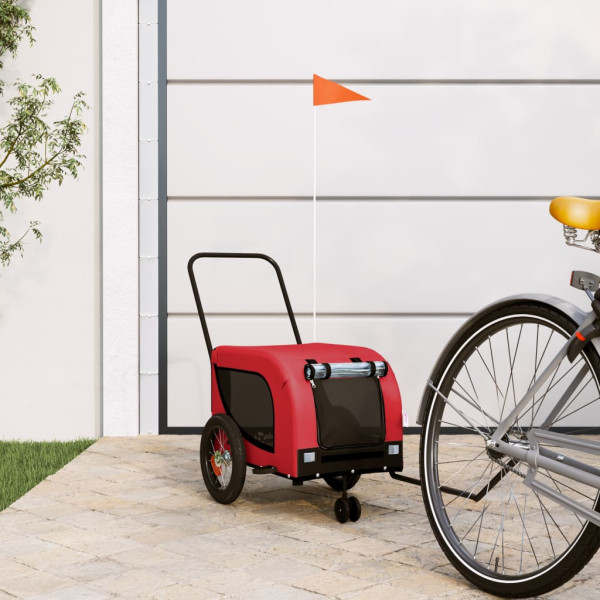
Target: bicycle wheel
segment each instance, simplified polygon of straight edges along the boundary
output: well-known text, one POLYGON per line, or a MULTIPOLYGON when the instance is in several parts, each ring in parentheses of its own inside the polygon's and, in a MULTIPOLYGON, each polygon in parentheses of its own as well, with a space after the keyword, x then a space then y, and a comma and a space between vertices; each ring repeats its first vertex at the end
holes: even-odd
MULTIPOLYGON (((566 314, 547 304, 533 301, 516 301, 481 311, 455 335, 436 365, 431 380, 441 395, 428 386, 424 398, 426 402, 420 448, 420 465, 423 497, 430 522, 437 539, 449 560, 468 579, 483 590, 506 597, 525 597, 547 592, 566 582, 588 562, 600 545, 600 529, 563 506, 539 495, 523 483, 529 465, 487 450, 485 442, 493 433, 496 426, 514 407, 575 331, 577 325, 566 314), (450 488, 464 491, 463 496, 450 493, 450 488)), ((571 364, 566 357, 519 414, 503 440, 528 448, 527 432, 533 427, 575 434, 598 434, 588 426, 598 424, 600 413, 600 358, 591 343, 571 364), (564 395, 568 399, 556 410, 551 410, 564 395)), ((600 510, 598 491, 539 468, 536 478, 591 509, 600 510)), ((600 457, 568 450, 567 454, 576 459, 600 467, 600 457)))
POLYGON ((224 414, 216 414, 208 420, 202 434, 200 445, 200 464, 205 485, 212 497, 219 503, 228 504, 236 500, 244 485, 246 470, 246 459, 244 443, 238 426, 232 418, 224 414))

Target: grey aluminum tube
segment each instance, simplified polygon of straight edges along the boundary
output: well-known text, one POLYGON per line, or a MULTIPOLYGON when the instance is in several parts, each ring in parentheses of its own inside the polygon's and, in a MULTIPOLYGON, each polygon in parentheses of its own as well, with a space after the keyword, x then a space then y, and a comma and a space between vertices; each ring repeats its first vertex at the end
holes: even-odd
POLYGON ((382 361, 375 361, 373 362, 328 363, 323 363, 307 364, 304 370, 306 379, 310 380, 315 379, 340 378, 368 377, 372 376, 383 377, 387 372, 387 364, 382 361))

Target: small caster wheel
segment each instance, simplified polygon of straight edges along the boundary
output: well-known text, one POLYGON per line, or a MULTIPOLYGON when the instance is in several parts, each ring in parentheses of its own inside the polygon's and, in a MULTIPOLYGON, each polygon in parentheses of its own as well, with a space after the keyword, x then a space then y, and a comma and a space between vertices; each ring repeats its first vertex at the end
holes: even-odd
POLYGON ((361 504, 359 500, 354 496, 349 496, 347 500, 349 507, 349 519, 354 522, 358 521, 361 516, 361 504))
POLYGON ((348 500, 344 498, 338 498, 335 502, 334 506, 334 510, 336 518, 340 523, 345 523, 348 519, 350 515, 350 506, 348 500))

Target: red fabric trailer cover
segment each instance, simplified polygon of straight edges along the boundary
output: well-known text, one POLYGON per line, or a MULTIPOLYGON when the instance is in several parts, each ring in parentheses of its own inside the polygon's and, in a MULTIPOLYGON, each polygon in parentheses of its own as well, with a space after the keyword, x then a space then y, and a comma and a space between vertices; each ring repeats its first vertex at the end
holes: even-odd
MULTIPOLYGON (((359 358, 364 361, 380 361, 385 359, 375 351, 362 347, 319 343, 271 346, 221 346, 214 349, 211 357, 212 369, 212 414, 226 412, 219 393, 214 367, 259 373, 267 382, 273 399, 274 415, 274 451, 269 451, 246 442, 247 462, 259 466, 273 465, 281 473, 297 476, 297 449, 318 447, 315 403, 310 382, 304 378, 303 370, 307 359, 313 359, 320 363, 333 363, 350 362, 351 358, 359 358)), ((394 374, 390 366, 386 376, 381 378, 380 382, 384 405, 386 440, 402 440, 402 410, 400 394, 394 374)))

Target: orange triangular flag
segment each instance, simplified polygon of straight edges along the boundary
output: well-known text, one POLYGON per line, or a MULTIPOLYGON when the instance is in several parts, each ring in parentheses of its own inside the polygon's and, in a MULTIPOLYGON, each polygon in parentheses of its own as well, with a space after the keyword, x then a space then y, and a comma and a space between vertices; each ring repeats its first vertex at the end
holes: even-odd
POLYGON ((355 92, 341 85, 314 74, 313 77, 313 106, 353 101, 370 100, 370 99, 355 92))

